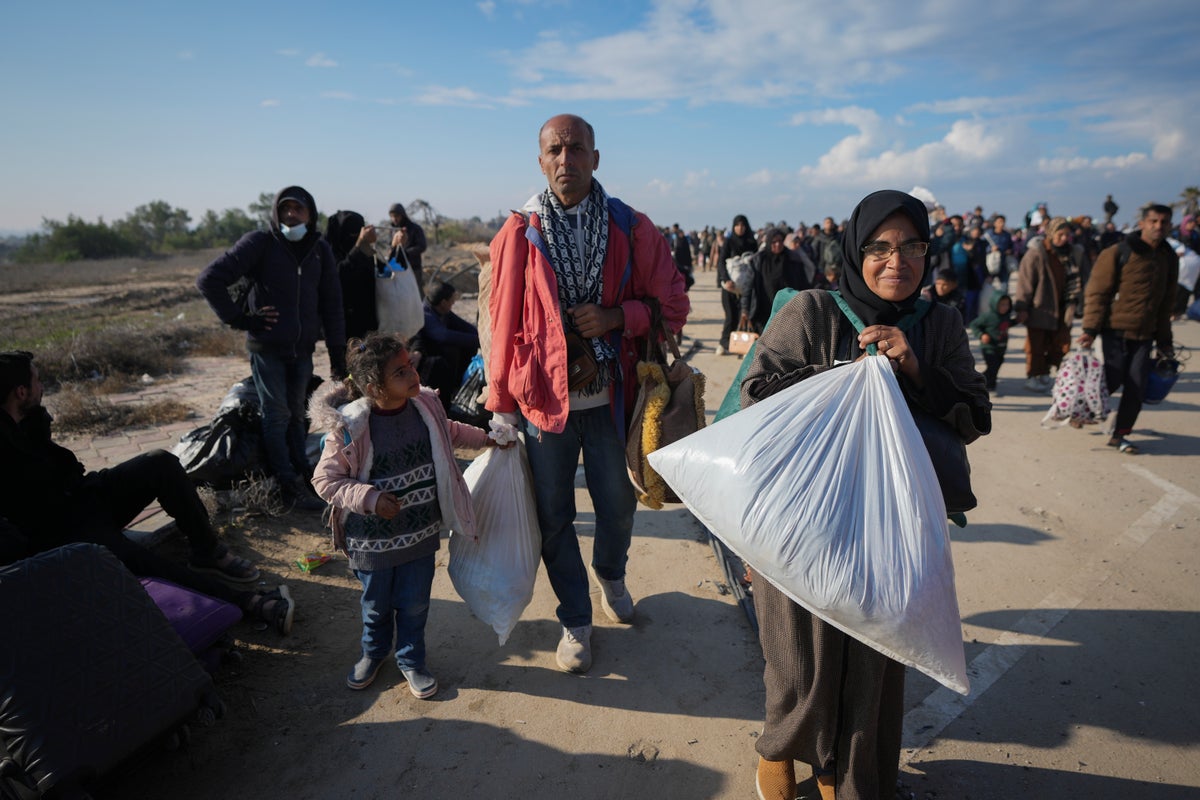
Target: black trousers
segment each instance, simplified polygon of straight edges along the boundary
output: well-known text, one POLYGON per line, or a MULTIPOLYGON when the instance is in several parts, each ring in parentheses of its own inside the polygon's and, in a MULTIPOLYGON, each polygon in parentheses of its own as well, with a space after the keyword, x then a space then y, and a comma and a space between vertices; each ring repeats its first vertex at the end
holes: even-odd
POLYGON ((1105 378, 1110 395, 1120 388, 1122 393, 1116 416, 1114 435, 1122 437, 1131 432, 1142 407, 1151 368, 1152 340, 1133 340, 1124 338, 1121 331, 1103 330, 1101 336, 1105 365, 1105 378))
POLYGON ((982 355, 986 365, 984 373, 985 375, 986 389, 992 390, 996 389, 998 373, 1005 359, 1006 351, 1006 347, 1001 348, 991 348, 987 350, 982 350, 982 355))
POLYGON ((58 544, 83 541, 104 545, 134 574, 141 577, 159 577, 211 596, 244 607, 252 593, 234 590, 220 580, 199 574, 136 543, 124 535, 124 528, 150 503, 157 501, 185 536, 192 554, 198 558, 210 557, 220 547, 206 511, 186 473, 175 456, 165 450, 155 450, 112 467, 88 474, 85 478, 83 497, 71 528, 58 544))
POLYGON ((737 329, 741 314, 740 299, 737 294, 721 289, 722 305, 725 316, 724 324, 719 342, 722 347, 728 349, 731 332, 737 329))

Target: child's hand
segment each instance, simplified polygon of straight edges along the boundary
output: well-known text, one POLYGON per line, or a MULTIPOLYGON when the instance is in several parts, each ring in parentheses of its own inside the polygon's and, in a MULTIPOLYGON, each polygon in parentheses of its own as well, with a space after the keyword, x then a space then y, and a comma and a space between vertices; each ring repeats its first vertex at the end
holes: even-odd
POLYGON ((489 422, 490 432, 488 433, 487 446, 492 447, 499 447, 502 449, 507 449, 513 446, 518 440, 518 433, 517 428, 513 425, 498 421, 494 419, 489 422))
POLYGON ((402 507, 401 501, 394 495, 388 492, 383 492, 378 496, 375 507, 375 514, 387 520, 393 519, 398 514, 402 507))
POLYGON ((981 344, 989 344, 993 341, 989 334, 983 333, 980 338, 981 344))

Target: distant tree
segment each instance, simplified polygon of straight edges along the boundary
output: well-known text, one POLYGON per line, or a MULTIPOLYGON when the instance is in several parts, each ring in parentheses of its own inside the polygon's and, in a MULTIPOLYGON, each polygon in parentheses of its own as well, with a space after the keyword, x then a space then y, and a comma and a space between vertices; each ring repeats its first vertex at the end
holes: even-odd
POLYGON ((260 222, 241 209, 229 208, 219 214, 212 210, 205 211, 192 235, 196 247, 222 247, 231 245, 243 235, 260 227, 260 222))
POLYGON ((262 223, 261 227, 264 229, 268 228, 273 216, 275 193, 267 192, 261 192, 257 201, 249 204, 248 209, 250 215, 256 218, 262 223))
POLYGON ((181 243, 186 244, 189 232, 190 216, 186 210, 173 208, 164 200, 156 200, 138 207, 123 219, 114 224, 113 228, 125 238, 139 243, 144 252, 161 252, 170 238, 177 246, 181 243))
POLYGON ((1200 207, 1200 187, 1190 186, 1184 189, 1181 193, 1184 203, 1184 214, 1189 215, 1196 216, 1200 207))
POLYGON ((142 243, 127 237, 106 224, 101 217, 93 224, 73 215, 69 215, 66 222, 43 219, 44 233, 33 234, 13 255, 13 260, 20 263, 33 263, 49 261, 68 261, 140 255, 142 251, 142 243))
POLYGON ((419 216, 421 224, 427 231, 432 230, 434 243, 439 244, 439 229, 444 219, 428 202, 421 199, 415 199, 406 207, 409 217, 415 219, 419 216))

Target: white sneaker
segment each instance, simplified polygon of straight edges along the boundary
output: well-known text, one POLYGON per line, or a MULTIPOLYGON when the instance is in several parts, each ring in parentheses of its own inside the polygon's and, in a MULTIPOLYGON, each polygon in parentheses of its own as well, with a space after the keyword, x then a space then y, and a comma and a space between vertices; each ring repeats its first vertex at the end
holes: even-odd
POLYGON ((715 354, 719 356, 726 355, 728 351, 723 345, 718 344, 715 349, 715 354))
POLYGON ((592 661, 590 642, 592 630, 591 624, 572 628, 563 627, 563 632, 556 651, 556 660, 559 667, 565 671, 575 673, 586 673, 590 668, 592 661))
POLYGON ((611 621, 628 624, 632 622, 634 614, 634 603, 626 588, 624 579, 608 580, 595 576, 601 591, 601 607, 611 621))

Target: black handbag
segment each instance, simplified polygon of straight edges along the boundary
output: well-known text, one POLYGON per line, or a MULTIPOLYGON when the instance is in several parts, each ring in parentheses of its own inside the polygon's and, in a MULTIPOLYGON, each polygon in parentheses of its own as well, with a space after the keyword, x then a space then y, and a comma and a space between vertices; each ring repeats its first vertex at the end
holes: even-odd
POLYGON ((961 513, 973 509, 978 503, 971 486, 970 475, 971 470, 964 441, 949 424, 920 409, 912 409, 913 418, 929 453, 948 513, 961 513))
POLYGON ((582 390, 594 381, 598 373, 598 366, 594 351, 590 342, 573 331, 567 330, 565 334, 567 350, 567 367, 568 389, 573 392, 582 390))

